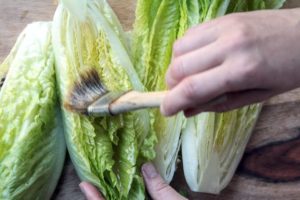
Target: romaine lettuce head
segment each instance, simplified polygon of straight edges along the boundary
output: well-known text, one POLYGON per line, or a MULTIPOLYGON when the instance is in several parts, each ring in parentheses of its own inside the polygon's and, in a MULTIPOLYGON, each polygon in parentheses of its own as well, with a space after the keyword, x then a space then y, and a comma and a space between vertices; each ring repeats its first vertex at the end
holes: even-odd
POLYGON ((259 105, 252 105, 230 112, 217 114, 215 113, 204 113, 190 119, 188 119, 186 127, 183 131, 182 142, 182 154, 185 178, 191 190, 197 192, 201 192, 217 194, 223 189, 225 188, 230 181, 242 156, 247 143, 251 135, 254 126, 259 114, 261 106, 259 105))
MULTIPOLYGON (((216 194, 226 187, 232 178, 245 149, 247 143, 251 135, 252 131, 259 114, 262 105, 252 105, 229 112, 217 114, 215 113, 205 113, 188 120, 183 131, 182 142, 182 153, 184 172, 186 180, 191 190, 198 192, 212 193, 216 194)), ((272 1, 264 0, 244 1, 246 0, 225 0, 227 1, 213 0, 209 1, 201 0, 199 4, 199 8, 200 14, 199 23, 221 16, 227 13, 247 11, 275 8, 282 6, 283 0, 272 1)), ((195 16, 194 12, 189 12, 188 15, 195 16)), ((188 19, 195 19, 190 17, 188 19)))
MULTIPOLYGON (((64 109, 63 118, 66 132, 65 136, 68 148, 72 161, 81 180, 88 181, 96 185, 107 199, 144 199, 144 187, 142 178, 140 174, 140 164, 155 157, 154 146, 157 137, 151 132, 149 114, 145 110, 112 117, 89 117, 70 112, 64 109)), ((81 73, 87 69, 95 69, 106 87, 111 91, 126 91, 132 89, 142 91, 144 88, 134 68, 128 53, 126 37, 117 18, 105 0, 91 0, 87 1, 75 0, 62 0, 55 13, 52 32, 56 64, 57 80, 59 85, 61 103, 68 101, 68 95, 81 73)))
POLYGON ((10 200, 11 199, 50 199, 58 181, 63 166, 65 155, 65 143, 59 117, 59 110, 57 106, 57 101, 55 83, 54 59, 51 42, 51 22, 37 22, 27 26, 21 34, 12 50, 6 59, 0 67, 0 76, 6 75, 5 81, 0 93, 0 191, 0 199, 10 200))

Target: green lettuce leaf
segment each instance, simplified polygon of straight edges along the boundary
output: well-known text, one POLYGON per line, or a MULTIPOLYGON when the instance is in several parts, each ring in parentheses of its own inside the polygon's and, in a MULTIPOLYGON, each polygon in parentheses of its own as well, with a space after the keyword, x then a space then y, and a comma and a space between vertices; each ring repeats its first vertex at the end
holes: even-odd
POLYGON ((258 10, 267 9, 277 9, 283 6, 283 5, 286 0, 254 0, 250 1, 240 0, 235 1, 231 0, 230 3, 230 4, 226 12, 226 13, 241 12, 258 10))
POLYGON ((200 9, 201 5, 199 1, 200 0, 190 0, 186 2, 188 22, 188 27, 194 27, 192 26, 198 25, 200 17, 200 9))
MULTIPOLYGON (((165 74, 171 59, 173 42, 177 39, 179 35, 182 35, 187 26, 187 22, 188 18, 187 13, 188 8, 184 1, 176 1, 170 0, 154 1, 138 0, 137 2, 136 19, 133 32, 133 61, 140 78, 148 91, 160 91, 166 89, 165 80, 165 74)), ((183 122, 183 116, 181 115, 168 119, 163 117, 157 109, 153 111, 150 111, 151 121, 151 128, 157 134, 158 142, 155 147, 156 155, 154 162, 156 167, 164 179, 169 183, 174 175, 178 151, 180 148, 180 134, 183 122)))
POLYGON ((6 59, 0 67, 0 74, 6 74, 6 79, 0 93, 0 180, 0 199, 10 200, 11 199, 50 199, 58 181, 63 166, 65 155, 65 146, 59 110, 57 104, 55 81, 54 58, 52 50, 51 39, 51 22, 37 22, 27 26, 21 34, 12 50, 6 59))
MULTIPOLYGON (((83 116, 63 109, 63 116, 67 146, 73 163, 80 178, 96 185, 107 199, 144 199, 144 187, 140 172, 140 165, 144 162, 155 158, 154 145, 157 139, 150 128, 150 117, 147 111, 140 111, 112 117, 98 117, 98 118, 83 116)), ((92 68, 97 71, 102 81, 110 91, 125 91, 133 89, 143 91, 144 87, 133 66, 128 50, 127 36, 123 31, 117 18, 105 0, 73 1, 62 0, 55 13, 52 32, 56 64, 57 78, 59 86, 61 102, 66 102, 70 91, 75 82, 84 70, 92 68), (79 12, 82 8, 84 12, 79 12)))

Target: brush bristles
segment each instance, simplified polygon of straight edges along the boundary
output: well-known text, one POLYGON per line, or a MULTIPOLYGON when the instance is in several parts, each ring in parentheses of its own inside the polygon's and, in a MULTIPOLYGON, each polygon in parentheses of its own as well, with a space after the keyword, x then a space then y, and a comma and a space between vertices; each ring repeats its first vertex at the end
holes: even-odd
POLYGON ((75 83, 73 88, 71 91, 67 100, 67 102, 64 102, 64 106, 69 110, 81 113, 87 113, 87 109, 89 105, 90 105, 95 101, 108 92, 105 87, 102 83, 99 76, 97 71, 95 69, 91 68, 80 75, 80 77, 76 83, 75 83))
POLYGON ((0 89, 1 89, 5 81, 5 76, 1 78, 0 81, 0 89))

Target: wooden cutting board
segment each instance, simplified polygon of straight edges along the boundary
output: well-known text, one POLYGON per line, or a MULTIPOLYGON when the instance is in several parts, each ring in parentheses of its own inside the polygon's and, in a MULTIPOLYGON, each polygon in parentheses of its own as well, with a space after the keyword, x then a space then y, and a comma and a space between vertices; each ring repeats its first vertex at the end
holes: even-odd
MULTIPOLYGON (((284 199, 293 200, 300 199, 300 96, 300 89, 287 93, 279 96, 268 101, 263 110, 245 154, 236 174, 228 187, 219 196, 195 193, 190 192, 185 183, 181 165, 178 169, 172 184, 177 190, 188 195, 190 199, 219 200, 254 200, 258 199, 267 200, 275 200, 284 199)), ((0 60, 2 61, 8 53, 15 41, 17 36, 27 23, 34 21, 47 20, 51 20, 55 9, 54 1, 50 0, 9 0, 0 0, 0 60)), ((75 200, 84 199, 78 188, 79 180, 69 159, 67 159, 62 176, 53 199, 75 200)), ((117 13, 126 30, 131 29, 134 16, 135 0, 110 0, 110 3, 117 13)), ((291 0, 287 2, 286 7, 293 7, 300 6, 300 0, 291 0)))

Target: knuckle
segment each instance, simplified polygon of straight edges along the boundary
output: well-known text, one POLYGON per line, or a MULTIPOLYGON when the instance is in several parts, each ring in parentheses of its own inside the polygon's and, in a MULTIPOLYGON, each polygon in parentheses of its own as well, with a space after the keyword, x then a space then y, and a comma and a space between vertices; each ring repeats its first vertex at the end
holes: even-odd
POLYGON ((237 29, 232 35, 230 39, 229 37, 229 47, 227 47, 231 50, 237 50, 246 49, 251 45, 252 41, 251 37, 249 33, 243 29, 237 29))
POLYGON ((171 190, 170 186, 165 183, 158 183, 155 187, 155 193, 156 199, 167 199, 165 198, 171 191, 171 190))
POLYGON ((230 25, 232 27, 239 26, 237 25, 243 24, 244 20, 243 15, 239 13, 235 13, 231 14, 224 16, 224 20, 226 20, 229 26, 230 25))
POLYGON ((163 182, 158 183, 155 187, 155 191, 159 193, 163 193, 167 191, 169 186, 165 183, 163 182))
POLYGON ((249 27, 245 24, 240 24, 237 29, 236 31, 235 38, 235 42, 236 42, 241 45, 247 45, 251 43, 249 42, 253 41, 251 39, 251 31, 249 27))
POLYGON ((242 64, 243 62, 242 66, 243 66, 241 70, 242 70, 241 75, 245 80, 250 80, 248 81, 254 80, 258 80, 259 76, 259 70, 258 70, 263 64, 262 65, 262 60, 260 58, 253 56, 248 56, 248 57, 243 59, 242 64))
POLYGON ((256 70, 254 69, 256 69, 255 65, 249 64, 247 66, 246 64, 244 68, 243 66, 242 78, 243 76, 246 80, 250 79, 250 81, 253 77, 254 79, 256 75, 256 70))
POLYGON ((193 78, 188 78, 184 80, 183 85, 184 85, 183 90, 183 94, 186 98, 191 99, 193 99, 195 96, 197 91, 196 84, 193 78))
POLYGON ((248 43, 249 39, 250 39, 247 30, 246 32, 246 28, 239 28, 241 29, 237 29, 235 34, 234 35, 234 42, 240 45, 244 45, 244 44, 248 43))
POLYGON ((174 61, 172 63, 171 71, 171 75, 175 80, 180 79, 185 75, 184 72, 184 63, 183 59, 179 57, 179 58, 174 59, 174 61))
POLYGON ((228 77, 224 78, 223 82, 223 86, 225 90, 226 91, 230 91, 234 90, 235 86, 234 88, 234 80, 233 82, 232 78, 228 78, 231 76, 226 76, 228 77))
POLYGON ((176 57, 182 54, 183 50, 183 42, 180 40, 178 40, 174 42, 173 47, 173 56, 176 57))
POLYGON ((234 50, 238 50, 245 49, 249 48, 252 43, 253 45, 253 42, 254 38, 252 33, 251 28, 247 23, 237 17, 231 17, 234 18, 230 20, 231 22, 229 23, 234 23, 234 25, 231 25, 235 28, 230 31, 230 34, 224 38, 225 42, 226 46, 225 44, 226 49, 230 51, 234 50))

